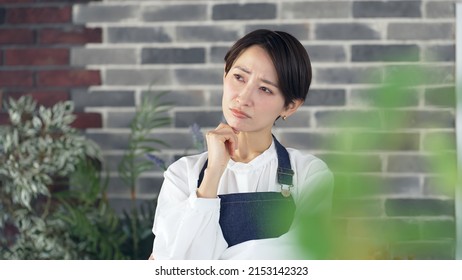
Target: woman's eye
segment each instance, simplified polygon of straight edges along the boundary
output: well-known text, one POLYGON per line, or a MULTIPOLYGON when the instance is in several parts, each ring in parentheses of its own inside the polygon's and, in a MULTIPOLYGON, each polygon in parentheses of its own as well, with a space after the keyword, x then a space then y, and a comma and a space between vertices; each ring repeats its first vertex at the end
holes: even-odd
POLYGON ((272 94, 273 92, 269 89, 265 87, 261 87, 260 89, 264 92, 268 94, 272 94))
POLYGON ((234 74, 235 79, 241 81, 243 80, 243 77, 242 76, 238 74, 234 74))

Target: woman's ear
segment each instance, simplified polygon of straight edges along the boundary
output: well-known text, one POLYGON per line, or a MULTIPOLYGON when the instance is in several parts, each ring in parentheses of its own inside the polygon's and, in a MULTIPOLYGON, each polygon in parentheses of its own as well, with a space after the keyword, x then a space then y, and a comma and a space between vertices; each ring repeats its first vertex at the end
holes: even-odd
POLYGON ((287 117, 288 117, 297 111, 297 109, 305 102, 301 99, 296 99, 289 103, 289 104, 285 109, 281 115, 287 117))

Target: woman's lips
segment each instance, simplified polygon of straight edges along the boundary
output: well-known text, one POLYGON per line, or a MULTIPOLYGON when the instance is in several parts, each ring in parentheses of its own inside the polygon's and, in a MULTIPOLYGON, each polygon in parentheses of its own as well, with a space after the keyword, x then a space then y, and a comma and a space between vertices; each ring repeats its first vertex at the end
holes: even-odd
POLYGON ((232 111, 233 116, 234 116, 241 119, 252 118, 249 115, 244 112, 237 109, 230 109, 231 113, 232 111))

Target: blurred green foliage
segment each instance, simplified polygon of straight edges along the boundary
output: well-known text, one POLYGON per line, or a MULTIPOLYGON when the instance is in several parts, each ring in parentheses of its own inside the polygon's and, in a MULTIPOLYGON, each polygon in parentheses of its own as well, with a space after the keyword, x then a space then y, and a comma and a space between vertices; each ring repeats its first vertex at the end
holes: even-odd
MULTIPOLYGON (((335 177, 335 191, 332 216, 328 219, 321 213, 307 213, 301 217, 303 225, 299 232, 300 244, 305 257, 313 259, 413 259, 417 258, 432 259, 439 258, 442 250, 446 250, 444 256, 454 254, 455 232, 449 232, 443 235, 448 237, 441 240, 443 245, 438 248, 438 241, 433 245, 424 237, 441 236, 441 229, 436 226, 425 226, 425 218, 410 215, 402 217, 391 215, 393 207, 408 208, 411 214, 413 205, 397 205, 387 201, 392 191, 386 192, 390 185, 385 183, 386 174, 385 170, 369 171, 376 164, 370 160, 373 154, 384 154, 396 152, 405 153, 409 145, 404 133, 414 129, 415 118, 407 107, 412 97, 411 93, 425 86, 429 77, 428 71, 419 66, 406 66, 388 71, 383 83, 368 92, 369 105, 356 111, 344 112, 329 121, 336 128, 325 150, 333 151, 326 160, 335 177)), ((453 198, 458 179, 454 135, 450 133, 434 133, 433 137, 428 137, 427 145, 418 144, 418 150, 413 152, 418 153, 425 162, 421 164, 427 167, 430 176, 434 178, 434 184, 438 186, 437 192, 439 196, 453 198)), ((418 128, 423 129, 435 127, 432 119, 424 119, 418 128)), ((412 199, 426 198, 410 196, 408 200, 402 199, 401 203, 413 203, 412 199)), ((454 224, 454 216, 448 222, 454 224)))

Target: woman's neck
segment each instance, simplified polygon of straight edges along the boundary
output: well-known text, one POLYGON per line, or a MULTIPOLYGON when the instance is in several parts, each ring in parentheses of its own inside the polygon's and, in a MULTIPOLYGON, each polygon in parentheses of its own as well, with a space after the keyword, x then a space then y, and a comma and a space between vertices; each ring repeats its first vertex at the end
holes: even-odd
POLYGON ((238 135, 238 148, 232 158, 234 161, 248 163, 268 149, 272 143, 272 136, 271 132, 240 132, 238 135))

